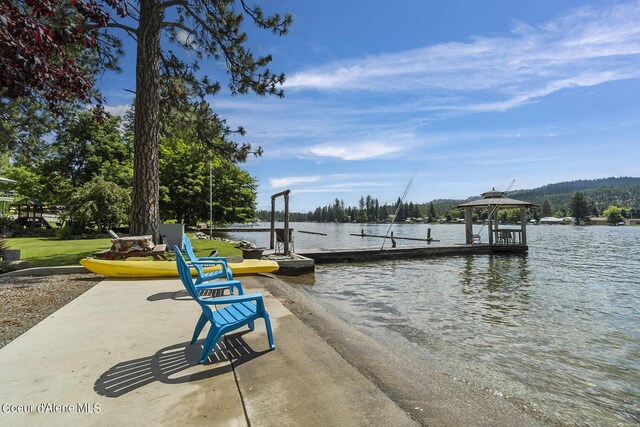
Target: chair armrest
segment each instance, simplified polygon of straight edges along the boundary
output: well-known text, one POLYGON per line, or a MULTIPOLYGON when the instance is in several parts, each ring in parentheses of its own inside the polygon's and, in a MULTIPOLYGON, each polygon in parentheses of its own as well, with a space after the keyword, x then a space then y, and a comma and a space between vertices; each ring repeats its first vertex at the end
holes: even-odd
POLYGON ((226 257, 197 257, 198 261, 208 260, 219 261, 227 262, 227 261, 226 257))
POLYGON ((225 267, 227 267, 227 263, 223 261, 217 261, 211 260, 213 261, 207 261, 197 260, 195 261, 190 261, 190 264, 207 265, 221 265, 225 267))
POLYGON ((236 280, 226 280, 228 281, 207 282, 202 284, 194 285, 197 290, 207 289, 211 289, 223 287, 236 287, 241 295, 243 295, 243 289, 240 281, 236 280))
POLYGON ((205 264, 209 265, 214 264, 221 264, 228 268, 228 262, 226 258, 222 257, 200 257, 202 258, 197 258, 197 262, 200 264, 205 264))
POLYGON ((200 300, 200 302, 210 305, 231 304, 235 303, 253 301, 262 302, 263 297, 261 293, 255 293, 251 294, 248 294, 236 296, 220 297, 210 300, 200 300))

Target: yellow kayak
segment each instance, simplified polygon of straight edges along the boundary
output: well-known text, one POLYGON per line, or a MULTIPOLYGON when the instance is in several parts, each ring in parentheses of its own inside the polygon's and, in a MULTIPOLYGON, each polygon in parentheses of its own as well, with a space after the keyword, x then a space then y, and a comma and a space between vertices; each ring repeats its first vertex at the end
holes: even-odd
MULTIPOLYGON (((113 260, 107 260, 91 258, 86 258, 79 261, 88 270, 92 272, 110 277, 130 278, 145 277, 178 277, 177 266, 175 261, 164 261, 143 259, 113 260)), ((228 264, 232 271, 234 276, 238 275, 271 272, 277 271, 279 267, 277 262, 273 261, 252 259, 246 259, 241 262, 229 262, 228 264)), ((220 266, 204 267, 205 272, 209 272, 217 270, 221 268, 220 266)), ((194 268, 191 274, 196 275, 197 273, 194 268)))

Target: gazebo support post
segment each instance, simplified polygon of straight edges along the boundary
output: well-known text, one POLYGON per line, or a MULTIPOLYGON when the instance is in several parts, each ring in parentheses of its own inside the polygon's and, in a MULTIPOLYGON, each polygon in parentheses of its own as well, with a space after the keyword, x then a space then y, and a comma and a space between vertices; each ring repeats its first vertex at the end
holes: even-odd
POLYGON ((490 212, 489 215, 487 219, 488 223, 488 229, 489 245, 492 246, 493 244, 494 239, 493 220, 493 219, 490 212))
POLYGON ((533 203, 513 199, 505 197, 507 192, 497 191, 494 188, 490 191, 483 193, 481 199, 475 200, 461 204, 455 207, 465 211, 465 240, 467 244, 473 241, 472 218, 473 209, 487 209, 489 212, 486 222, 488 226, 488 235, 489 245, 494 251, 502 253, 513 252, 527 252, 526 220, 526 209, 534 207, 533 203), (506 227, 502 229, 499 222, 500 214, 500 209, 516 209, 520 209, 520 225, 519 229, 506 227))
POLYGON ((473 242, 473 221, 472 208, 465 208, 465 222, 466 240, 466 244, 472 244, 473 242))
POLYGON ((526 226, 526 213, 524 208, 521 208, 520 211, 521 232, 521 236, 522 242, 521 240, 521 245, 527 245, 526 226))

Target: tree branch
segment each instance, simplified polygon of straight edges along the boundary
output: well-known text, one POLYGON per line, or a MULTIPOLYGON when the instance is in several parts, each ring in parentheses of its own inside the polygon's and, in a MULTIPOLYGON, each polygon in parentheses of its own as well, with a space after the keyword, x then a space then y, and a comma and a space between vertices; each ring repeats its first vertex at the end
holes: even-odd
POLYGON ((135 6, 134 2, 130 1, 127 1, 127 8, 130 8, 134 10, 138 15, 139 17, 140 12, 138 8, 135 6))
POLYGON ((196 32, 192 29, 183 24, 176 22, 162 22, 161 27, 164 28, 177 28, 181 29, 190 34, 196 34, 196 32))
POLYGON ((162 10, 166 10, 168 8, 175 6, 181 6, 186 7, 188 6, 188 2, 184 0, 170 0, 163 3, 161 3, 160 7, 162 10))
POLYGON ((92 30, 100 28, 118 28, 123 30, 129 33, 137 36, 138 32, 138 30, 123 24, 113 21, 114 22, 110 22, 105 25, 101 25, 93 24, 84 26, 84 29, 88 30, 92 30))

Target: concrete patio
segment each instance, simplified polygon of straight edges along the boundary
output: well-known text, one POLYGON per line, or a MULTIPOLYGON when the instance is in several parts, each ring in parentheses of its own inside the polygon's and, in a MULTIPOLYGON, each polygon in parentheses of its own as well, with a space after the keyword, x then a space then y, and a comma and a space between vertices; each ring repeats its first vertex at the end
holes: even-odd
POLYGON ((188 296, 177 279, 134 280, 104 280, 0 350, 0 368, 3 380, 0 385, 0 425, 228 425, 281 426, 292 425, 416 425, 415 421, 372 383, 349 364, 329 345, 263 288, 261 281, 253 277, 242 278, 246 292, 263 292, 272 323, 276 345, 276 351, 269 351, 263 321, 258 321, 254 332, 245 330, 225 336, 206 365, 198 365, 201 340, 192 346, 188 345, 200 309, 188 296))

